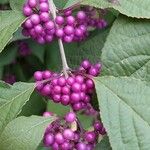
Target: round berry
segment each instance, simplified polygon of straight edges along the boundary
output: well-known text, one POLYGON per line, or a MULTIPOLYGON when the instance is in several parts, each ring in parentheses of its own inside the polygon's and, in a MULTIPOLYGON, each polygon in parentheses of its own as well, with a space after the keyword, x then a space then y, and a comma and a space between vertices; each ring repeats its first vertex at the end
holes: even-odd
POLYGON ((67 24, 70 25, 74 25, 75 21, 75 18, 72 16, 68 16, 66 19, 67 24))
POLYGON ((64 17, 60 16, 57 16, 55 20, 56 24, 60 25, 64 24, 64 17))
POLYGON ((86 13, 83 11, 79 11, 77 14, 77 18, 80 20, 85 20, 86 18, 86 13))
POLYGON ((72 85, 72 91, 75 92, 80 92, 81 90, 81 84, 80 84, 76 82, 72 85))
POLYGON ((32 8, 36 7, 37 3, 37 1, 35 0, 28 0, 28 5, 32 8))
POLYGON ((44 2, 41 2, 39 6, 41 12, 48 12, 49 11, 49 7, 48 3, 44 2))
POLYGON ((61 87, 58 85, 57 85, 53 87, 53 92, 56 94, 60 94, 61 92, 61 87))
POLYGON ((68 140, 73 140, 74 138, 74 132, 70 129, 65 129, 63 133, 64 138, 68 140))
POLYGON ((66 81, 65 77, 60 77, 58 80, 58 85, 63 86, 65 86, 66 85, 66 81))
POLYGON ((91 63, 87 60, 84 60, 81 65, 83 68, 87 70, 88 69, 91 67, 91 63))
POLYGON ((65 34, 71 36, 69 35, 74 34, 74 28, 72 27, 73 26, 67 25, 64 29, 65 34))
POLYGON ((78 143, 76 146, 77 150, 86 150, 86 144, 82 142, 78 143))
POLYGON ((70 112, 66 114, 65 119, 68 123, 73 123, 76 119, 76 114, 74 112, 70 112))
POLYGON ((53 21, 49 20, 51 21, 49 21, 45 23, 45 27, 47 30, 51 30, 54 29, 55 26, 53 21))
POLYGON ((56 29, 56 33, 55 33, 58 38, 59 38, 63 37, 64 33, 63 29, 59 28, 61 29, 56 29))
POLYGON ((46 134, 44 138, 44 143, 47 147, 51 146, 54 142, 55 138, 54 140, 54 135, 50 133, 48 134, 46 134))
POLYGON ((61 98, 61 103, 66 106, 69 104, 70 100, 70 96, 68 95, 63 95, 61 98))
POLYGON ((35 25, 39 24, 40 23, 40 19, 39 15, 35 14, 33 14, 30 19, 31 19, 31 22, 35 25))
POLYGON ((71 96, 71 101, 72 103, 76 103, 80 101, 80 93, 72 93, 71 96))
POLYGON ((41 21, 46 22, 48 22, 50 19, 49 13, 47 12, 42 12, 40 15, 40 17, 41 21))
POLYGON ((64 138, 62 134, 61 133, 57 133, 55 136, 55 142, 59 143, 57 144, 62 144, 64 142, 64 138))
POLYGON ((96 138, 96 135, 94 131, 90 131, 92 132, 86 132, 84 136, 85 140, 89 143, 91 143, 95 142, 96 138))
POLYGON ((33 12, 31 8, 27 5, 26 4, 23 8, 23 14, 27 17, 31 15, 32 15, 33 12))
POLYGON ((36 71, 34 74, 34 79, 37 81, 39 81, 43 79, 42 76, 42 72, 40 71, 36 71))

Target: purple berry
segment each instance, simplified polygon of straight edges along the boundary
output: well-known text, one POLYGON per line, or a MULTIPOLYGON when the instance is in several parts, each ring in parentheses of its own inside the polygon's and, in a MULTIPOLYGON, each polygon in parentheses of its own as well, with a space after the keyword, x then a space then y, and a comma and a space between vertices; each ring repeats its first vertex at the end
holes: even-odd
POLYGON ((68 86, 64 86, 62 89, 62 93, 68 95, 66 94, 70 94, 70 88, 68 86))
POLYGON ((75 78, 76 82, 80 84, 82 84, 84 81, 84 77, 80 75, 77 75, 75 78))
POLYGON ((84 136, 85 140, 89 143, 94 143, 96 139, 96 135, 94 131, 90 131, 92 132, 86 132, 84 136))
POLYGON ((75 92, 80 92, 81 90, 81 84, 80 84, 76 82, 72 85, 72 91, 75 92))
POLYGON ((71 36, 69 35, 74 34, 74 28, 72 27, 73 26, 67 25, 64 29, 65 34, 71 36))
POLYGON ((57 16, 55 20, 56 24, 60 25, 64 24, 64 17, 60 16, 57 16))
POLYGON ((29 29, 33 27, 33 25, 30 19, 27 19, 24 24, 26 28, 28 28, 29 29))
POLYGON ((28 5, 32 8, 36 7, 37 3, 37 1, 35 0, 28 0, 28 5))
POLYGON ((73 37, 71 36, 64 36, 63 39, 63 41, 67 43, 71 43, 73 41, 73 37))
POLYGON ((34 28, 35 32, 38 34, 42 33, 43 29, 42 25, 38 24, 40 25, 36 25, 34 28))
POLYGON ((60 77, 58 80, 58 85, 63 86, 65 86, 66 85, 66 81, 65 77, 60 77))
POLYGON ((49 7, 48 3, 44 2, 41 2, 39 6, 41 12, 48 12, 49 11, 49 7))
POLYGON ((84 11, 80 11, 77 13, 77 17, 79 20, 83 20, 82 21, 86 19, 86 15, 84 11))
POLYGON ((69 104, 70 100, 70 96, 66 95, 63 95, 61 98, 61 103, 66 106, 67 105, 69 104))
POLYGON ((58 94, 53 96, 53 100, 55 103, 59 103, 61 100, 61 95, 58 94))
POLYGON ((44 112, 43 115, 45 117, 49 117, 53 116, 53 113, 51 112, 44 112))
POLYGON ((48 70, 47 70, 43 72, 43 79, 49 79, 51 77, 52 73, 48 70))
POLYGON ((51 30, 54 29, 55 26, 53 21, 49 20, 51 21, 49 21, 45 23, 45 27, 47 30, 51 30))
POLYGON ((23 8, 23 14, 27 17, 31 15, 32 15, 33 12, 31 8, 27 5, 26 4, 23 8))
POLYGON ((70 85, 74 85, 73 84, 75 81, 76 80, 72 77, 70 77, 67 79, 67 83, 70 85))
POLYGON ((81 65, 84 69, 89 69, 91 67, 91 63, 87 60, 84 60, 81 65))
POLYGON ((70 112, 66 114, 65 119, 68 123, 73 123, 76 119, 76 114, 74 112, 70 112))
POLYGON ((42 72, 40 71, 36 71, 34 74, 34 79, 37 81, 39 81, 43 79, 42 76, 42 72))
POLYGON ((65 129, 63 133, 64 138, 68 140, 73 140, 74 138, 74 134, 72 130, 70 129, 65 129))
POLYGON ((58 38, 59 38, 63 37, 64 33, 63 29, 59 28, 61 29, 56 29, 56 33, 55 33, 58 38))
POLYGON ((49 13, 47 12, 42 12, 40 15, 40 17, 41 21, 46 22, 48 22, 50 19, 49 13))
POLYGON ((48 134, 46 134, 44 138, 44 145, 48 147, 52 145, 54 142, 54 135, 50 133, 48 134))
POLYGON ((90 89, 94 88, 94 83, 92 79, 88 79, 87 78, 86 83, 87 88, 91 88, 90 89))
POLYGON ((73 25, 75 22, 75 18, 72 16, 68 16, 66 19, 67 24, 69 25, 73 25))
POLYGON ((53 92, 56 94, 60 94, 61 92, 61 87, 58 85, 57 85, 53 87, 53 92))
POLYGON ((78 143, 76 146, 77 150, 86 150, 86 144, 82 142, 78 143))
POLYGON ((33 14, 30 19, 31 19, 31 22, 35 25, 39 24, 40 23, 40 19, 39 15, 35 14, 33 14))
POLYGON ((59 143, 57 144, 62 144, 64 142, 64 138, 62 134, 61 133, 57 133, 55 136, 55 142, 59 143))
POLYGON ((80 94, 78 93, 72 93, 71 96, 71 101, 72 103, 76 103, 80 101, 80 94))

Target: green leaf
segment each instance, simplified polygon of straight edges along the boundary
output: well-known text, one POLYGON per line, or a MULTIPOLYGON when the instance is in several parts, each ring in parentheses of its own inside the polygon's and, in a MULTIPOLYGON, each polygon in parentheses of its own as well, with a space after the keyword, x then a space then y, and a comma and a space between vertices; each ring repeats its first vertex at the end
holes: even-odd
POLYGON ((129 18, 122 16, 120 16, 115 22, 111 30, 103 49, 102 50, 102 54, 101 59, 103 63, 103 75, 124 76, 130 76, 138 78, 145 80, 150 81, 150 49, 149 51, 150 43, 150 37, 149 39, 150 33, 150 22, 147 20, 140 20, 129 18))
POLYGON ((0 52, 2 51, 7 44, 11 39, 13 34, 18 28, 21 25, 25 18, 24 17, 21 13, 16 11, 11 11, 11 10, 9 11, 0 11, 0 23, 1 21, 0 28, 0 52))
POLYGON ((12 9, 13 10, 21 11, 20 14, 22 11, 23 5, 25 4, 26 0, 9 0, 10 4, 10 6, 12 9))
POLYGON ((6 4, 10 1, 8 0, 1 0, 0 3, 1 4, 6 4))
POLYGON ((138 79, 131 78, 127 77, 100 77, 95 79, 95 84, 101 113, 101 117, 108 134, 111 145, 114 150, 149 150, 150 148, 150 112, 150 102, 149 98, 150 94, 150 86, 147 85, 147 83, 138 79))
POLYGON ((43 137, 44 133, 45 130, 48 125, 56 119, 52 117, 46 117, 32 116, 30 117, 19 117, 14 120, 8 124, 6 128, 4 130, 0 138, 0 140, 1 150, 36 150, 36 149, 40 143, 43 137))
POLYGON ((33 92, 30 98, 30 102, 29 100, 24 106, 20 114, 18 115, 21 116, 25 116, 38 115, 42 115, 42 114, 46 109, 46 103, 44 101, 42 96, 37 93, 37 91, 36 91, 34 92, 33 92))
POLYGON ((19 82, 15 84, 12 86, 5 84, 1 82, 0 87, 0 120, 0 134, 3 129, 4 129, 7 124, 15 118, 16 118, 18 114, 19 114, 22 109, 22 108, 29 99, 35 87, 35 84, 31 83, 23 83, 19 82))
POLYGON ((0 66, 3 66, 11 64, 15 59, 15 58, 17 55, 17 49, 16 45, 9 45, 5 48, 4 52, 3 50, 1 54, 0 52, 0 66))
POLYGON ((64 8, 64 7, 68 1, 69 0, 60 0, 62 1, 58 0, 53 0, 57 8, 61 9, 64 8))
POLYGON ((47 108, 47 112, 48 111, 52 112, 58 115, 59 116, 64 116, 68 111, 69 113, 70 107, 68 106, 64 106, 61 104, 57 104, 52 101, 53 100, 48 100, 47 108))
POLYGON ((75 4, 79 2, 82 2, 82 4, 87 5, 93 6, 95 7, 104 9, 105 8, 113 8, 123 14, 131 17, 142 18, 150 18, 150 9, 149 4, 150 6, 150 1, 148 0, 143 0, 145 1, 141 0, 116 0, 116 3, 111 3, 110 0, 83 0, 85 1, 79 0, 69 0, 67 4, 66 3, 65 8, 75 4))
POLYGON ((20 27, 13 35, 13 37, 10 41, 10 43, 13 42, 20 40, 24 40, 30 38, 28 37, 23 36, 22 32, 22 28, 20 27))
POLYGON ((43 63, 44 63, 45 51, 45 46, 37 43, 37 42, 34 41, 30 39, 29 41, 28 39, 28 44, 30 49, 32 50, 32 54, 36 56, 38 59, 39 57, 39 60, 43 63))
POLYGON ((110 145, 108 136, 104 136, 106 137, 102 137, 104 138, 101 140, 99 144, 97 144, 95 150, 112 150, 111 146, 110 145))

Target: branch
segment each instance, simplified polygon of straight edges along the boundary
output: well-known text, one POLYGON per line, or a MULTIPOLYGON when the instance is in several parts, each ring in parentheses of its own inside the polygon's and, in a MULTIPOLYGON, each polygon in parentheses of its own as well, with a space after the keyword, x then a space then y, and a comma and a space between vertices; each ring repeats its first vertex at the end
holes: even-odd
MULTIPOLYGON (((63 72, 66 78, 68 77, 68 73, 67 72, 69 69, 67 62, 65 53, 63 43, 61 39, 58 40, 58 41, 60 53, 62 62, 63 70, 63 72)), ((54 0, 49 0, 50 10, 50 11, 52 14, 54 21, 57 15, 56 14, 57 10, 55 5, 53 1, 54 0)))

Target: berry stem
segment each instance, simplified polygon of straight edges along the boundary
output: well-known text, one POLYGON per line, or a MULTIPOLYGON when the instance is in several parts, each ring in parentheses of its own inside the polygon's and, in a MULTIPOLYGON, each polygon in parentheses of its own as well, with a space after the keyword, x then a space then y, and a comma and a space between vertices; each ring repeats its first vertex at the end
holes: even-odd
MULTIPOLYGON (((66 78, 68 77, 68 73, 67 72, 69 69, 67 62, 67 61, 64 49, 63 43, 61 39, 58 39, 59 48, 62 62, 63 70, 63 72, 66 78)), ((57 15, 56 14, 57 10, 55 5, 53 1, 54 0, 49 0, 50 10, 52 14, 54 21, 57 15)))

